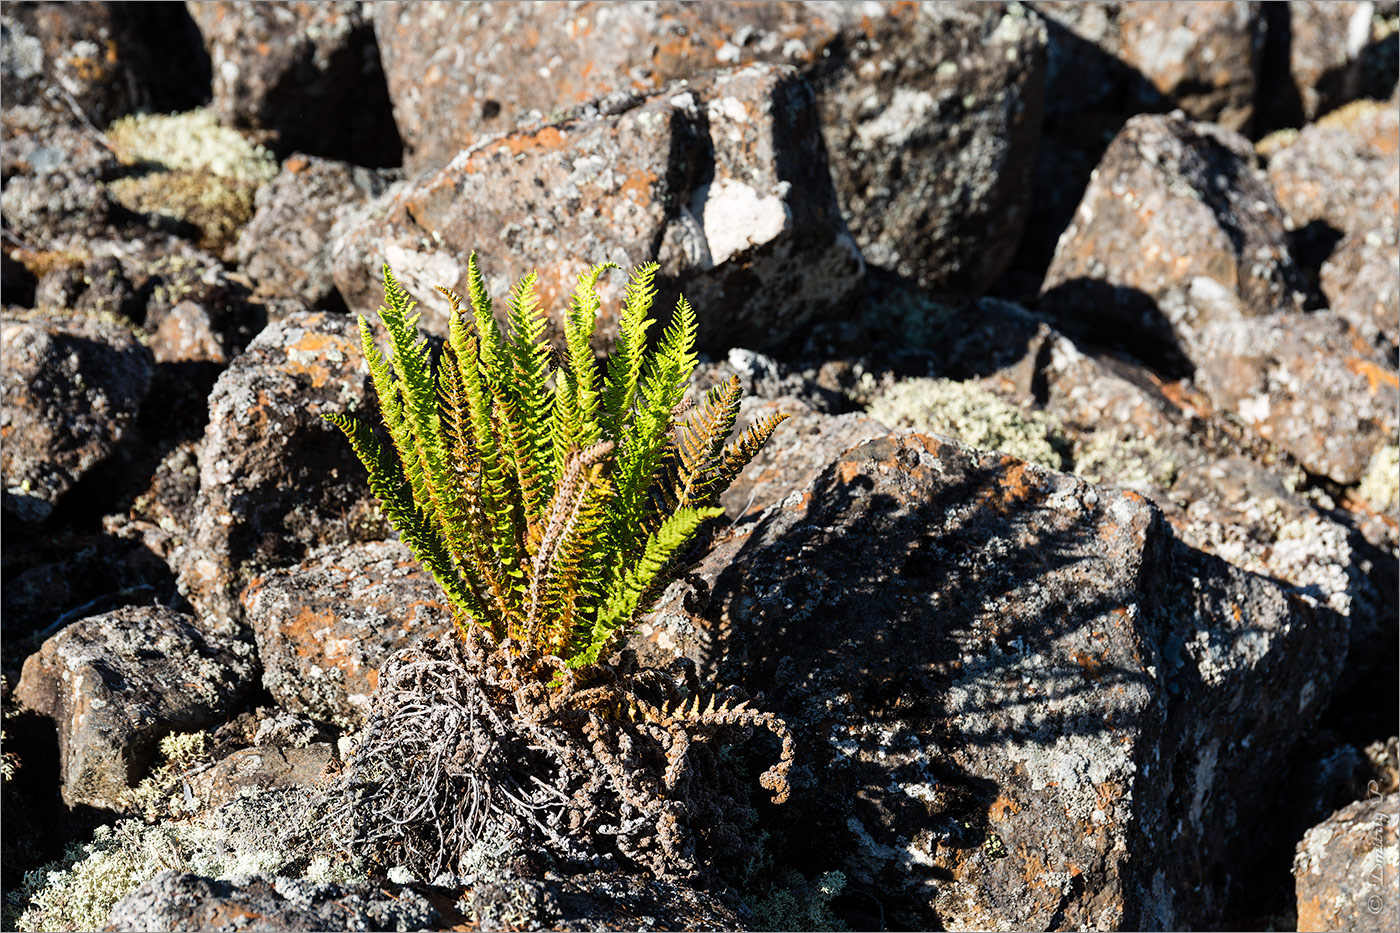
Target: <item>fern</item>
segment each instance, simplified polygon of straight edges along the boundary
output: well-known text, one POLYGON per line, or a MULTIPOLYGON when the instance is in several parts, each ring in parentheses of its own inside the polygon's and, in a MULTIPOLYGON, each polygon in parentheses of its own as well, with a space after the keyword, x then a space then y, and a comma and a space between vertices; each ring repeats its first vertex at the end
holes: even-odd
POLYGON ((626 290, 614 352, 603 369, 589 347, 601 303, 595 285, 612 264, 597 265, 580 275, 564 320, 564 351, 556 364, 532 273, 509 294, 506 332, 498 326, 475 255, 469 261, 466 308, 457 294, 440 288, 451 309, 449 340, 435 368, 427 343, 418 334, 413 300, 384 266, 385 302, 379 313, 388 338, 389 357, 380 352, 368 323, 360 317, 363 344, 388 444, 366 423, 344 415, 325 416, 349 438, 389 519, 418 560, 441 584, 463 636, 480 630, 521 657, 554 657, 571 669, 594 666, 672 577, 677 559, 704 522, 723 513, 714 503, 782 421, 781 414, 758 422, 726 448, 743 394, 736 379, 709 392, 702 404, 688 411, 682 404, 695 364, 696 318, 683 298, 653 351, 647 352, 657 265, 648 263, 633 272, 626 290))

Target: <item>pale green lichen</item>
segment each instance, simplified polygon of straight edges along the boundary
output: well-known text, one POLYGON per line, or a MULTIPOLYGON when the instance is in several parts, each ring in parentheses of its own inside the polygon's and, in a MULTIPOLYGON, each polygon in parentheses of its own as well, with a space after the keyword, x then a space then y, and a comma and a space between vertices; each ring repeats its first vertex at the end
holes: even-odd
POLYGON ((269 181, 278 173, 277 163, 269 151, 249 141, 237 131, 220 125, 212 107, 168 115, 150 114, 128 116, 115 121, 106 131, 118 158, 129 165, 152 164, 166 171, 207 171, 220 177, 259 183, 269 181))
POLYGON ((1170 489, 1180 471, 1180 465, 1169 451, 1156 445, 1149 439, 1117 436, 1110 431, 1096 431, 1083 440, 1073 458, 1073 472, 1092 483, 1110 483, 1141 492, 1170 489))
POLYGON ((937 300, 926 292, 910 289, 899 289, 871 303, 859 318, 858 325, 861 332, 869 335, 876 341, 899 347, 930 349, 937 346, 956 318, 956 307, 937 300))
POLYGON ((943 434, 980 449, 997 450, 1026 461, 1057 470, 1066 468, 1064 453, 1068 443, 1058 421, 1045 413, 1023 409, 974 384, 945 379, 916 378, 898 382, 873 401, 869 409, 872 417, 894 428, 907 427, 923 432, 943 434))
POLYGON ((846 879, 841 871, 831 871, 822 875, 814 882, 810 882, 797 872, 788 872, 785 884, 754 900, 751 905, 754 919, 753 929, 779 931, 842 931, 848 928, 831 910, 831 901, 845 889, 846 879))
POLYGON ((1379 511, 1394 515, 1400 508, 1400 445, 1384 445, 1373 455, 1366 473, 1357 489, 1358 496, 1379 511))
POLYGON ((161 740, 159 747, 163 761, 128 794, 127 804, 130 811, 140 814, 149 821, 190 815, 197 811, 197 803, 192 803, 183 792, 182 780, 195 769, 210 763, 208 752, 209 736, 204 732, 189 733, 171 733, 161 740))

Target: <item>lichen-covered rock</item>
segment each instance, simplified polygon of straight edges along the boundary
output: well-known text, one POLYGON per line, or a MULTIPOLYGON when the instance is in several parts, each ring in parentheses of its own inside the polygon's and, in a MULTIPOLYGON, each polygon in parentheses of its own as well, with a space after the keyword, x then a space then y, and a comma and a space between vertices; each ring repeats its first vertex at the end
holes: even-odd
POLYGON ((1356 98, 1363 89, 1363 53, 1372 40, 1372 20, 1376 13, 1376 3, 1344 1, 1323 3, 1291 0, 1287 4, 1267 5, 1269 16, 1270 42, 1286 43, 1286 74, 1269 74, 1261 77, 1270 82, 1289 81, 1282 92, 1271 93, 1261 101, 1272 125, 1301 126, 1356 98), (1282 34, 1275 41, 1274 32, 1282 34))
POLYGON ((1400 927, 1400 898, 1396 897, 1395 883, 1400 874, 1400 843, 1396 842, 1400 825, 1400 796, 1392 792, 1347 805, 1307 833, 1299 844, 1293 867, 1296 882, 1298 929, 1314 931, 1385 930, 1400 927))
POLYGON ((3 411, 0 415, 0 436, 5 440, 0 455, 3 473, 5 511, 29 522, 43 520, 73 483, 108 456, 137 415, 152 380, 152 355, 126 326, 99 318, 36 315, 21 319, 7 317, 0 325, 0 351, 3 355, 3 411))
POLYGON ((1400 158, 1392 144, 1387 151, 1369 143, 1355 133, 1336 125, 1316 124, 1303 128, 1294 142, 1268 158, 1268 174, 1290 229, 1301 229, 1314 222, 1322 222, 1342 234, 1378 237, 1391 244, 1395 243, 1400 205, 1400 158))
POLYGON ((270 131, 280 154, 299 151, 348 160, 368 166, 398 165, 403 151, 394 124, 369 12, 362 3, 338 0, 334 2, 214 2, 185 4, 203 36, 213 67, 213 97, 221 122, 232 127, 270 131))
POLYGON ((325 930, 399 930, 432 928, 439 919, 437 911, 423 894, 404 887, 381 888, 373 886, 354 888, 331 884, 313 884, 289 878, 253 878, 241 883, 214 880, 189 873, 166 871, 148 880, 113 908, 109 929, 120 931, 166 930, 173 931, 197 931, 230 927, 268 931, 325 930))
POLYGON ((255 578, 241 597, 245 617, 255 634, 264 670, 264 686, 284 707, 350 728, 359 727, 378 682, 378 668, 394 652, 420 637, 433 637, 452 628, 451 615, 436 581, 416 563, 407 547, 396 540, 330 548, 297 565, 255 578))
POLYGON ((199 457, 200 490, 195 508, 196 520, 186 545, 176 554, 181 590, 211 624, 222 627, 239 620, 238 594, 252 577, 272 567, 293 564, 318 545, 385 536, 359 461, 320 414, 359 410, 369 403, 371 392, 358 334, 352 321, 339 314, 297 312, 266 328, 222 374, 209 398, 209 422, 199 457))
POLYGON ((1243 840, 1260 841, 1257 819, 1267 813, 1290 744, 1320 715, 1341 668, 1346 646, 1345 619, 1294 597, 1287 588, 1174 542, 1156 510, 1134 493, 1099 488, 1016 461, 920 435, 894 435, 864 443, 836 459, 812 485, 757 518, 719 531, 708 554, 665 594, 648 621, 690 655, 713 663, 718 678, 763 691, 799 736, 793 797, 767 825, 782 856, 810 877, 834 868, 880 891, 887 923, 917 927, 1172 927, 1216 924, 1245 864, 1243 840))
POLYGON ((1049 64, 1046 83, 1046 109, 1049 120, 1065 120, 1080 115, 1112 114, 1122 118, 1138 112, 1181 109, 1193 119, 1215 122, 1237 131, 1246 132, 1253 118, 1266 30, 1261 4, 1245 2, 1103 2, 1090 4, 1053 0, 1032 5, 1049 23, 1049 64))
MULTIPOLYGON (((447 301, 432 289, 440 284, 466 295, 467 260, 474 249, 493 295, 503 295, 526 270, 536 270, 543 307, 560 316, 579 272, 604 259, 628 268, 654 258, 660 262, 661 308, 682 291, 698 312, 701 340, 713 346, 767 346, 792 334, 812 319, 841 310, 863 275, 863 262, 840 218, 828 175, 812 92, 789 67, 761 65, 717 75, 648 99, 621 104, 621 113, 598 114, 516 133, 464 152, 443 169, 387 196, 336 247, 335 283, 353 311, 371 311, 381 302, 379 268, 386 261, 424 309, 424 327, 445 335, 447 301)), ((620 298, 623 278, 615 275, 602 284, 604 297, 620 298)), ((604 340, 615 327, 609 313, 599 324, 604 340)))
POLYGON ((590 99, 651 92, 675 80, 692 80, 713 69, 759 62, 794 65, 816 90, 823 139, 846 223, 871 261, 942 289, 980 291, 1009 260, 1023 225, 1032 151, 1038 134, 1046 39, 1041 22, 1017 4, 935 3, 775 3, 762 5, 665 3, 616 5, 378 4, 374 19, 410 169, 437 168, 487 136, 509 130, 523 116, 569 108, 590 99))
POLYGON ((507 876, 480 878, 464 898, 475 921, 484 929, 559 930, 600 930, 641 928, 659 930, 735 930, 747 928, 743 918, 730 905, 712 893, 685 885, 655 880, 628 873, 600 871, 581 875, 561 877, 554 875, 540 880, 507 876))
POLYGON ((90 255, 86 257, 74 256, 75 262, 55 264, 36 284, 35 305, 42 308, 69 310, 96 317, 126 317, 139 321, 139 300, 134 287, 125 274, 121 261, 111 255, 90 255))
POLYGON ((390 173, 378 172, 343 162, 296 154, 284 161, 279 175, 257 193, 256 212, 241 234, 236 249, 240 270, 255 282, 260 292, 300 300, 308 310, 318 310, 337 299, 333 278, 331 245, 334 239, 333 228, 345 211, 383 194, 394 177, 390 173))
POLYGON ((139 109, 168 110, 195 105, 207 85, 208 71, 199 68, 198 36, 184 11, 174 4, 134 4, 95 2, 76 7, 55 1, 7 4, 3 18, 3 64, 7 117, 10 106, 44 106, 75 120, 65 96, 91 122, 102 127, 119 116, 139 109))
POLYGON ((1199 384, 1218 408, 1234 413, 1259 435, 1294 456, 1305 470, 1348 486, 1362 479, 1377 448, 1396 439, 1400 384, 1392 362, 1380 356, 1338 316, 1322 312, 1310 314, 1283 314, 1206 325, 1192 340, 1199 384))
POLYGON ((1320 271, 1320 286, 1331 310, 1350 324, 1362 336, 1393 360, 1400 351, 1400 242, 1386 237, 1382 231, 1353 233, 1344 238, 1323 264, 1320 271))
POLYGON ((1169 289, 1182 287, 1198 277, 1212 280, 1241 299, 1245 313, 1255 315, 1302 308, 1307 287, 1289 252, 1284 217, 1262 172, 1254 168, 1252 150, 1245 139, 1218 128, 1173 117, 1142 115, 1129 120, 1105 153, 1070 226, 1063 232, 1044 283, 1042 306, 1070 325, 1113 331, 1150 339, 1155 344, 1137 351, 1180 363, 1182 349, 1174 344, 1190 337, 1180 324, 1165 319, 1157 304, 1169 289))
POLYGON ((76 621, 45 642, 39 652, 27 658, 15 695, 20 704, 51 720, 57 737, 63 798, 68 804, 120 809, 125 793, 139 780, 154 754, 157 741, 171 731, 189 731, 213 724, 254 687, 257 666, 252 643, 203 631, 190 616, 162 606, 129 607, 76 621))

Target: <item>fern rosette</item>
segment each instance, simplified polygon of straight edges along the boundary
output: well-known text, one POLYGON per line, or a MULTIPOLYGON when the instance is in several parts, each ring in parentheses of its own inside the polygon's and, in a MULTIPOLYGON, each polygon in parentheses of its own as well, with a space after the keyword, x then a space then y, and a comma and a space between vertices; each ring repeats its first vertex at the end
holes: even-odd
POLYGON ((469 262, 467 301, 441 287, 451 309, 450 336, 437 363, 418 332, 414 301, 384 266, 385 303, 379 313, 388 336, 389 356, 380 352, 368 321, 360 317, 361 336, 389 443, 366 422, 339 413, 325 416, 345 433, 369 474, 370 486, 403 541, 442 586, 461 634, 483 633, 521 658, 553 659, 572 669, 593 666, 673 576, 675 561, 703 523, 723 512, 714 503, 786 416, 766 416, 727 445, 743 396, 737 377, 710 390, 699 405, 687 406, 684 396, 695 367, 696 317, 683 297, 653 350, 647 349, 657 265, 646 264, 632 272, 620 313, 616 347, 602 366, 589 346, 601 304, 595 285, 614 264, 600 264, 581 274, 564 320, 564 349, 559 355, 550 347, 532 273, 509 293, 506 330, 499 328, 475 256, 469 262))

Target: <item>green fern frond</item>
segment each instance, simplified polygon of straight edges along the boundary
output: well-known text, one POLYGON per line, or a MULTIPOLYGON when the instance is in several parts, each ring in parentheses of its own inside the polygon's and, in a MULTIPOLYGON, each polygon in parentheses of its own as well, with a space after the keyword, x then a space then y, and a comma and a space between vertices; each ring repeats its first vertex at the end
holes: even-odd
POLYGON ((565 321, 562 365, 554 370, 533 276, 526 277, 510 294, 505 332, 497 323, 475 255, 468 263, 466 307, 457 293, 440 288, 450 307, 449 338, 435 369, 428 345, 418 334, 413 300, 386 267, 383 320, 390 353, 382 354, 367 323, 361 318, 362 345, 390 443, 384 445, 369 427, 346 416, 329 417, 345 434, 370 475, 370 485, 403 540, 443 587, 461 630, 479 625, 499 643, 520 645, 520 657, 557 656, 573 669, 594 664, 671 577, 676 559, 704 521, 722 513, 710 504, 782 419, 764 419, 728 448, 723 446, 736 418, 741 392, 737 379, 711 392, 697 411, 687 413, 681 402, 695 365, 696 318, 683 298, 653 351, 647 349, 658 267, 650 263, 631 274, 620 313, 616 349, 603 369, 594 358, 591 341, 601 304, 596 283, 612 264, 596 265, 580 275, 565 321))

